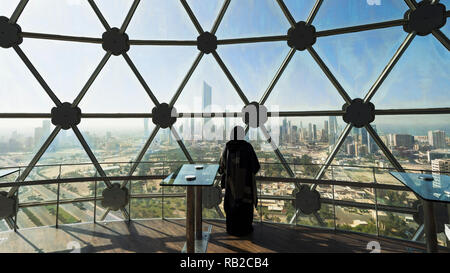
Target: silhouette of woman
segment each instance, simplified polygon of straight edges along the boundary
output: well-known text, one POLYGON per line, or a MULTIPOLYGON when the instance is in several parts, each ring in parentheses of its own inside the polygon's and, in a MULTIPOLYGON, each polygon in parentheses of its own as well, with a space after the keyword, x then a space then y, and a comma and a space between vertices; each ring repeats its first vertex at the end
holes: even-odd
POLYGON ((230 139, 227 143, 220 160, 220 164, 219 173, 222 174, 221 187, 225 189, 224 207, 226 215, 226 229, 228 234, 239 236, 243 236, 247 235, 253 231, 252 223, 253 221, 253 206, 257 207, 257 195, 255 175, 260 169, 260 165, 253 148, 250 143, 244 141, 245 131, 241 126, 235 126, 231 133, 230 139))

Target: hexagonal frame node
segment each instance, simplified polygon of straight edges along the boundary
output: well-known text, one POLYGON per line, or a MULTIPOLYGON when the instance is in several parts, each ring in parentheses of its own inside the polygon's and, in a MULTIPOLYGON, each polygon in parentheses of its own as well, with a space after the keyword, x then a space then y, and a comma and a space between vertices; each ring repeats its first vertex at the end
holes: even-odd
POLYGON ((244 123, 252 128, 257 128, 263 125, 267 122, 268 118, 268 112, 267 108, 263 105, 261 105, 257 102, 252 102, 242 108, 242 119, 244 123))
POLYGON ((223 197, 222 190, 219 186, 213 186, 211 187, 202 187, 202 203, 204 208, 210 209, 214 208, 219 205, 222 201, 223 197))
POLYGON ((9 18, 2 16, 0 16, 0 46, 3 48, 8 48, 19 45, 23 42, 23 38, 21 36, 21 28, 18 24, 9 22, 9 18))
POLYGON ((119 29, 114 27, 107 31, 103 33, 102 38, 103 39, 102 46, 105 51, 110 51, 113 55, 118 56, 122 54, 127 52, 130 48, 130 44, 128 35, 125 33, 120 33, 119 29))
POLYGON ((305 185, 301 185, 299 189, 294 190, 293 194, 295 198, 294 203, 295 207, 301 211, 304 214, 308 215, 316 212, 320 210, 321 207, 320 194, 316 189, 311 189, 309 186, 305 185))
POLYGON ((67 102, 63 102, 61 106, 53 107, 51 111, 51 120, 52 124, 56 126, 60 125, 62 129, 67 130, 71 128, 72 126, 77 125, 81 122, 81 109, 78 107, 73 107, 71 103, 67 102))
POLYGON ((177 118, 177 112, 175 107, 171 106, 170 106, 166 103, 161 103, 153 108, 152 111, 152 121, 155 125, 159 125, 162 129, 170 127, 176 122, 177 118))
POLYGON ((410 33, 414 31, 420 36, 425 36, 429 34, 434 30, 437 30, 443 27, 446 23, 446 6, 440 3, 432 4, 427 1, 423 1, 418 4, 416 10, 408 10, 404 15, 404 19, 408 21, 403 27, 406 32, 410 33))
POLYGON ((106 208, 116 211, 123 208, 128 204, 129 200, 128 188, 123 187, 123 189, 119 183, 113 183, 112 187, 104 189, 102 193, 103 198, 102 203, 101 201, 103 207, 106 208))
POLYGON ((355 128, 361 128, 369 124, 375 120, 375 107, 373 103, 369 102, 365 103, 362 99, 357 98, 357 99, 352 100, 351 104, 347 104, 347 103, 343 105, 342 110, 345 111, 343 118, 344 122, 352 124, 355 128))
POLYGON ((217 48, 217 37, 209 32, 203 32, 202 34, 197 37, 197 46, 198 50, 206 54, 208 54, 216 50, 217 48))
POLYGON ((311 25, 307 25, 305 21, 300 21, 295 24, 295 27, 291 27, 287 32, 288 38, 287 42, 288 46, 297 50, 302 51, 311 46, 315 44, 316 40, 316 31, 315 27, 311 25))
POLYGON ((14 195, 10 197, 7 197, 8 193, 4 191, 0 191, 0 220, 5 219, 5 218, 15 216, 18 211, 18 204, 19 204, 17 196, 14 195))

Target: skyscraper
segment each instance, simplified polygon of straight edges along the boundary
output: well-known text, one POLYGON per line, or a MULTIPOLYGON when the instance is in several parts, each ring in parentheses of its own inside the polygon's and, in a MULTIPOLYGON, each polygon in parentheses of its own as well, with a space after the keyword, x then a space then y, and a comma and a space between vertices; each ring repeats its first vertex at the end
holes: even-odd
POLYGON ((48 120, 44 120, 42 123, 42 132, 44 137, 48 137, 50 134, 50 121, 48 120))
POLYGON ((398 147, 403 147, 411 149, 414 145, 414 138, 412 135, 406 134, 393 134, 393 146, 398 147))
POLYGON ((429 131, 428 134, 428 139, 429 143, 433 148, 438 149, 445 149, 446 147, 446 138, 445 133, 444 131, 436 130, 434 131, 429 131))
POLYGON ((361 143, 364 145, 368 145, 368 133, 366 129, 367 128, 362 127, 364 128, 361 128, 361 143))
POLYGON ((149 119, 148 118, 144 118, 144 136, 148 136, 149 132, 149 126, 148 128, 149 123, 149 119))
MULTIPOLYGON (((207 112, 211 112, 212 96, 212 88, 205 82, 203 82, 202 102, 202 111, 203 113, 207 112)), ((203 140, 205 140, 205 135, 210 133, 210 129, 208 132, 205 131, 211 119, 209 118, 203 118, 202 135, 203 140)))
POLYGON ((312 125, 310 122, 308 125, 308 140, 311 141, 313 140, 312 125))
POLYGON ((317 129, 316 124, 313 124, 313 133, 312 131, 313 135, 313 141, 317 141, 317 129))
POLYGON ((327 141, 328 141, 329 130, 328 129, 329 125, 328 127, 329 122, 326 119, 324 122, 324 127, 322 137, 322 141, 326 142, 327 141))
MULTIPOLYGON (((368 153, 371 154, 376 153, 374 152, 378 151, 378 147, 377 145, 371 137, 367 131, 368 145, 368 153)), ((376 125, 374 124, 372 124, 372 126, 375 132, 377 132, 376 125)))
POLYGON ((336 116, 330 116, 329 119, 329 145, 332 146, 336 143, 337 137, 337 121, 336 116))

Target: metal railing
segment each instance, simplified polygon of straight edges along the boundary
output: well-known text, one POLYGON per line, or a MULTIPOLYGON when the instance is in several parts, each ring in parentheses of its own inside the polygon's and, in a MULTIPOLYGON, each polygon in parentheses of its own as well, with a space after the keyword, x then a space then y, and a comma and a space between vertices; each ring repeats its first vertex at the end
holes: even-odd
MULTIPOLYGON (((312 225, 325 228, 349 230, 364 232, 348 225, 339 224, 336 208, 341 208, 343 214, 348 213, 347 218, 352 218, 351 213, 361 215, 365 218, 374 219, 376 230, 370 233, 383 237, 387 232, 380 232, 380 226, 384 223, 380 219, 380 213, 384 214, 388 213, 406 215, 416 214, 417 208, 412 204, 416 200, 408 188, 395 181, 393 177, 386 183, 377 180, 378 176, 385 175, 395 168, 347 165, 330 165, 328 168, 327 179, 316 179, 306 176, 295 177, 265 176, 257 176, 257 180, 259 189, 258 196, 259 203, 255 220, 262 222, 277 222, 296 225, 312 225), (286 213, 289 207, 294 214, 294 197, 291 190, 295 190, 295 184, 306 184, 317 185, 317 189, 321 194, 322 209, 315 216, 319 217, 316 224, 312 219, 311 215, 295 214, 295 222, 289 223, 286 213), (356 172, 364 171, 372 177, 371 181, 360 181, 335 179, 335 174, 344 171, 356 172), (379 191, 409 192, 407 199, 401 200, 406 204, 400 205, 381 202, 386 197, 379 191), (352 200, 348 198, 336 198, 336 187, 340 187, 344 191, 354 189, 354 196, 358 190, 371 194, 361 200, 352 200), (284 205, 278 213, 266 210, 264 203, 284 201, 284 205), (282 187, 289 189, 270 194, 263 190, 270 186, 282 187), (277 218, 286 218, 278 222, 277 218), (367 213, 372 210, 373 216, 367 213)), ((93 168, 91 163, 81 163, 79 164, 36 165, 35 169, 57 168, 58 170, 53 177, 45 179, 33 179, 38 176, 46 177, 42 174, 31 174, 29 180, 21 182, 9 182, 15 179, 3 178, 0 183, 0 191, 6 188, 15 187, 19 188, 36 186, 53 187, 54 197, 47 200, 21 200, 21 191, 17 191, 20 212, 35 207, 54 207, 55 227, 62 223, 61 208, 68 204, 79 204, 89 202, 94 203, 89 213, 94 215, 91 221, 83 221, 80 216, 79 222, 99 222, 98 210, 103 209, 99 203, 104 199, 99 191, 104 187, 104 177, 97 176, 96 170, 92 175, 93 168), (78 183, 90 183, 93 187, 89 195, 67 198, 62 192, 61 185, 72 186, 78 183), (64 173, 66 167, 74 168, 78 167, 84 168, 84 176, 76 177, 64 177, 71 172, 64 173)), ((185 192, 178 190, 172 192, 163 188, 158 191, 139 192, 135 190, 138 183, 148 184, 149 181, 155 181, 155 186, 172 170, 187 161, 166 161, 162 162, 144 161, 139 163, 160 173, 149 175, 139 175, 129 176, 125 175, 108 174, 109 181, 129 181, 129 196, 130 200, 126 208, 128 219, 123 217, 118 220, 129 220, 147 218, 173 218, 165 212, 169 209, 165 203, 166 198, 185 198, 185 192), (136 207, 136 200, 159 200, 158 217, 134 217, 133 211, 136 207)), ((134 162, 103 162, 99 165, 112 165, 115 172, 126 172, 122 166, 132 166, 134 162)), ((319 168, 323 165, 313 164, 296 164, 288 162, 296 174, 298 169, 313 166, 319 168)), ((421 231, 420 225, 414 233, 395 236, 408 240, 420 238, 416 233, 421 231)), ((281 163, 261 163, 263 174, 281 163)), ((216 211, 215 216, 210 218, 224 218, 223 211, 216 211)), ((19 172, 10 176, 20 175, 20 171, 27 166, 7 167, 10 168, 18 168, 19 172)), ((405 169, 411 172, 432 172, 429 170, 405 169)), ((16 215, 13 226, 15 230, 19 228, 17 224, 18 220, 16 215)), ((179 207, 180 212, 185 210, 179 207)), ((198 162, 202 163, 214 163, 212 162, 198 162)), ((107 221, 112 221, 111 217, 107 221)))

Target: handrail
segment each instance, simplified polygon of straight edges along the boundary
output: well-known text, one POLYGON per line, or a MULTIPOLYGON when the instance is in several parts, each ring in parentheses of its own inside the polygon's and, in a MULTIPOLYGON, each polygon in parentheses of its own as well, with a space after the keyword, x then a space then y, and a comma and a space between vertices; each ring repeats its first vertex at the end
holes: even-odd
MULTIPOLYGON (((145 164, 153 164, 174 163, 172 164, 181 163, 189 163, 185 160, 172 160, 163 162, 159 161, 138 161, 140 162, 132 161, 126 161, 104 162, 99 162, 100 165, 125 164, 132 164, 136 163, 145 164)), ((329 164, 328 167, 346 167, 351 168, 372 169, 374 168, 380 170, 397 170, 393 167, 366 166, 360 165, 334 164, 329 164)), ((92 165, 92 162, 84 162, 80 163, 75 163, 53 164, 47 164, 35 165, 34 169, 35 168, 43 167, 78 166, 92 165)), ((296 163, 287 161, 286 163, 290 165, 301 166, 322 166, 326 164, 304 163, 296 163)), ((19 165, 17 166, 0 166, 0 169, 26 168, 28 165, 19 165)), ((402 168, 406 171, 425 172, 432 172, 428 169, 418 169, 402 168)), ((217 164, 219 161, 204 161, 196 160, 197 163, 212 164, 217 164)), ((279 165, 282 163, 276 162, 260 162, 261 165, 279 165)), ((450 174, 450 172, 442 171, 438 173, 445 174, 450 174)))
MULTIPOLYGON (((346 186, 368 188, 372 188, 405 191, 410 191, 407 187, 398 185, 374 183, 372 182, 358 182, 334 180, 326 180, 322 179, 318 180, 305 178, 270 177, 261 176, 257 176, 256 180, 263 182, 272 183, 280 182, 287 183, 303 183, 308 184, 329 185, 346 186)), ((76 178, 65 178, 29 181, 17 182, 8 182, 0 183, 0 188, 29 186, 74 183, 92 182, 99 181, 103 181, 103 177, 78 177, 76 178)), ((110 181, 145 180, 149 180, 162 179, 166 177, 165 175, 151 175, 147 176, 109 176, 110 181)))

